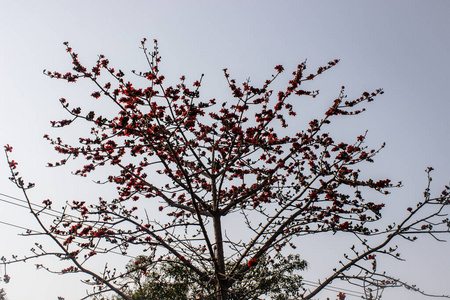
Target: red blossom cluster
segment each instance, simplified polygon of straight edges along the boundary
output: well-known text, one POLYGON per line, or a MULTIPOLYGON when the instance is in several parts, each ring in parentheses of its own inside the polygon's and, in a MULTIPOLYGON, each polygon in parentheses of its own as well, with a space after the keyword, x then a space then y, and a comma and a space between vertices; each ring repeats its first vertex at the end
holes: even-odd
MULTIPOLYGON (((284 90, 274 91, 271 84, 286 70, 281 64, 275 67, 276 73, 259 87, 252 86, 248 80, 239 85, 224 68, 224 74, 231 92, 231 100, 201 99, 200 91, 203 75, 189 87, 183 75, 175 86, 167 86, 158 66, 161 61, 156 40, 153 51, 148 52, 145 38, 141 43, 149 68, 147 72, 132 72, 147 82, 147 86, 140 87, 126 80, 126 73, 111 67, 108 59, 101 54, 92 69, 84 67, 69 45, 65 44, 71 57, 75 74, 44 71, 49 77, 74 82, 82 78, 93 81, 97 89, 89 95, 100 101, 108 101, 117 107, 117 114, 109 117, 107 113, 76 107, 71 109, 67 100, 61 97, 60 104, 73 118, 50 122, 53 127, 74 126, 76 120, 83 120, 92 126, 88 136, 79 138, 79 145, 66 144, 58 137, 44 136, 65 159, 47 164, 51 167, 65 165, 69 158, 84 159, 85 164, 73 173, 84 177, 97 170, 111 168, 117 171, 107 175, 106 182, 116 186, 117 198, 109 200, 100 198, 97 204, 87 204, 83 201, 73 201, 69 207, 80 214, 79 218, 65 214, 50 227, 50 233, 63 237, 64 256, 76 261, 82 252, 86 260, 103 251, 100 246, 106 244, 126 255, 129 245, 140 245, 155 262, 175 259, 195 273, 199 281, 215 286, 222 285, 221 292, 225 291, 257 264, 260 258, 272 251, 280 252, 285 246, 297 247, 290 240, 304 235, 328 232, 341 232, 364 236, 377 235, 379 230, 373 223, 380 219, 384 203, 366 200, 362 192, 367 188, 387 195, 388 189, 396 186, 388 179, 377 180, 365 178, 358 165, 372 162, 380 149, 368 149, 365 145, 366 133, 348 141, 335 140, 326 128, 337 116, 357 115, 364 111, 364 103, 370 102, 384 91, 365 92, 357 99, 347 101, 343 86, 338 97, 322 115, 310 121, 305 128, 298 128, 295 117, 303 99, 316 98, 320 91, 307 88, 313 80, 337 64, 340 60, 333 60, 313 73, 306 74, 306 62, 299 64, 284 90), (243 216, 242 225, 255 235, 248 241, 236 241, 223 234, 224 218, 232 214, 243 216), (156 214, 165 214, 171 221, 161 222, 156 214), (227 250, 235 253, 229 257, 224 254, 227 250), (68 250, 78 246, 76 251, 68 250)), ((354 253, 359 258, 353 261, 375 260, 375 253, 383 250, 369 248, 365 254, 354 253)), ((126 295, 109 280, 97 279, 126 299, 126 295)), ((147 272, 146 262, 139 259, 133 264, 143 273, 147 272)), ((442 192, 440 203, 447 203, 450 187, 442 192)), ((336 279, 350 268, 344 264, 336 279)), ((61 273, 78 271, 77 267, 69 267, 61 273)), ((8 164, 13 171, 17 163, 11 159, 8 164)), ((50 209, 51 200, 43 200, 45 207, 50 209)), ((432 226, 422 225, 421 230, 431 230, 432 226)), ((13 174, 13 179, 22 187, 22 182, 13 174)), ((407 208, 411 216, 418 209, 407 208)), ((393 248, 384 251, 389 254, 396 252, 393 248)), ((13 148, 7 145, 4 151, 11 152, 13 148)), ((345 299, 345 294, 339 293, 339 300, 345 299)), ((391 226, 386 232, 395 230, 391 226)))
MULTIPOLYGON (((286 89, 277 93, 270 89, 271 84, 285 69, 280 65, 275 67, 276 73, 260 87, 255 87, 246 82, 238 86, 235 79, 231 79, 227 69, 224 73, 235 101, 229 105, 223 101, 219 109, 213 109, 217 104, 216 100, 201 101, 199 94, 202 79, 194 82, 191 88, 186 85, 184 75, 176 86, 162 87, 165 77, 160 74, 157 44, 148 57, 151 67, 149 72, 132 73, 149 81, 149 87, 139 88, 125 80, 125 73, 111 68, 108 60, 101 55, 91 72, 80 64, 77 56, 66 43, 67 50, 71 55, 76 75, 61 76, 57 73, 46 72, 50 77, 71 81, 75 78, 87 78, 93 81, 99 89, 91 94, 95 98, 105 97, 119 107, 118 116, 109 119, 93 111, 83 115, 81 108, 69 109, 69 104, 64 98, 59 101, 74 119, 52 122, 52 126, 60 127, 72 124, 75 119, 84 119, 92 124, 92 136, 80 138, 81 147, 64 144, 60 138, 52 139, 46 135, 57 151, 70 157, 77 158, 82 155, 88 163, 74 173, 83 176, 107 164, 120 167, 120 174, 108 176, 108 181, 117 185, 118 197, 112 204, 104 202, 97 206, 87 207, 82 203, 75 203, 71 208, 80 211, 81 215, 99 214, 105 221, 117 215, 131 217, 139 208, 127 209, 118 205, 128 200, 137 201, 142 198, 157 199, 165 203, 158 209, 171 208, 166 214, 178 222, 185 222, 194 216, 224 216, 239 210, 256 209, 269 205, 281 205, 281 212, 289 213, 288 221, 282 221, 285 216, 268 225, 276 233, 268 240, 308 232, 313 223, 322 231, 348 231, 371 232, 364 224, 375 219, 383 205, 364 201, 358 187, 368 187, 381 191, 392 186, 389 180, 374 181, 358 179, 360 171, 352 167, 363 161, 370 161, 379 150, 367 150, 363 144, 366 136, 360 135, 353 144, 337 142, 327 133, 322 133, 322 127, 329 124, 333 116, 360 113, 352 107, 372 100, 381 90, 370 94, 365 92, 361 97, 352 101, 342 101, 345 97, 343 87, 339 97, 321 119, 310 121, 308 129, 281 136, 275 126, 288 127, 289 120, 296 115, 294 102, 289 100, 293 95, 317 97, 319 91, 308 91, 301 87, 338 63, 336 59, 312 74, 305 75, 306 63, 299 64, 286 89), (168 178, 171 183, 157 187, 149 177, 150 172, 168 178), (119 84, 114 88, 112 82, 99 83, 103 69, 119 84), (355 189, 355 198, 340 190, 343 185, 355 189), (130 160, 126 157, 135 157, 135 163, 123 163, 130 160)), ((91 237, 99 238, 118 234, 104 227, 99 230, 88 229, 91 237)), ((79 232, 80 226, 75 226, 67 233, 85 236, 87 230, 79 232)), ((125 244, 148 240, 129 236, 123 239, 125 244)), ((142 233, 150 240, 157 237, 146 230, 142 233)))

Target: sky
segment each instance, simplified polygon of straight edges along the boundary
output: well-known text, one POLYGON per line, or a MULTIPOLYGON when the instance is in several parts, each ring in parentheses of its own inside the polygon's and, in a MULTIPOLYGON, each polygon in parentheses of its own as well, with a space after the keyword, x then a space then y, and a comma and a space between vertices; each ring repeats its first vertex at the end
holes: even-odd
MULTIPOLYGON (((0 1, 0 123, 0 144, 14 146, 14 160, 18 161, 23 176, 37 185, 29 194, 37 204, 48 198, 62 206, 66 200, 94 199, 111 191, 69 173, 75 168, 48 169, 45 163, 59 158, 42 136, 47 133, 58 136, 59 131, 50 128, 50 121, 66 117, 57 100, 62 97, 81 101, 88 98, 94 87, 81 82, 74 85, 50 79, 42 74, 42 70, 71 71, 71 62, 62 43, 68 41, 86 65, 92 64, 100 53, 106 55, 114 66, 127 72, 146 67, 139 45, 142 38, 158 39, 162 58, 162 70, 173 84, 182 74, 193 82, 204 72, 202 91, 205 98, 229 98, 222 70, 227 67, 232 76, 242 83, 248 78, 257 86, 273 73, 273 67, 280 64, 290 71, 306 59, 312 70, 336 58, 341 60, 337 66, 314 81, 312 89, 320 89, 320 96, 299 113, 299 126, 309 119, 321 116, 324 110, 337 96, 343 84, 349 97, 357 97, 363 92, 383 88, 385 93, 369 106, 366 112, 354 119, 340 121, 334 131, 339 136, 350 139, 368 130, 368 144, 375 148, 385 141, 387 146, 367 170, 372 176, 404 181, 404 186, 387 197, 386 217, 393 219, 408 206, 419 201, 426 184, 425 167, 434 167, 432 188, 437 194, 450 179, 449 137, 450 133, 448 83, 450 79, 450 44, 450 1, 347 1, 275 1, 145 1, 141 0, 123 1, 50 1, 0 1)), ((392 273, 431 292, 450 295, 448 274, 450 245, 425 237, 413 244, 402 244, 407 262, 387 264, 392 273)), ((7 285, 0 283, 0 288, 5 288, 10 299, 56 299, 60 295, 67 300, 80 299, 87 288, 74 276, 56 276, 34 268, 35 261, 8 266, 11 282, 7 285)), ((310 267, 303 275, 305 279, 316 282, 326 277, 346 248, 344 241, 330 242, 326 248, 323 240, 313 240, 300 244, 298 250, 303 258, 310 262, 310 267)), ((5 158, 0 161, 0 221, 37 230, 37 224, 25 209, 5 202, 8 196, 24 198, 8 179, 9 173, 5 158)), ((23 230, 0 223, 0 256, 27 255, 36 240, 45 244, 43 237, 22 237, 23 230)), ((401 290, 385 291, 385 299, 424 299, 421 295, 401 290)), ((335 297, 335 292, 324 292, 318 298, 335 297)), ((111 257, 114 262, 126 262, 129 258, 111 257)), ((48 260, 49 265, 59 265, 56 261, 48 260)))

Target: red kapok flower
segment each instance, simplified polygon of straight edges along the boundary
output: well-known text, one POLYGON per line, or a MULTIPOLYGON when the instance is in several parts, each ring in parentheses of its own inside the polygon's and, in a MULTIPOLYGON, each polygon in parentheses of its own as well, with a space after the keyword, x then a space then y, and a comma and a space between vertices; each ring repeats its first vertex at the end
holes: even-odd
POLYGON ((252 259, 248 262, 248 266, 251 267, 258 265, 257 264, 257 259, 254 258, 252 259))
POLYGON ((11 169, 16 169, 16 168, 18 164, 18 163, 13 160, 9 162, 9 165, 11 169))
POLYGON ((278 71, 280 73, 284 71, 284 69, 282 65, 277 65, 274 69, 278 71))
POLYGON ((48 199, 46 200, 45 200, 42 202, 46 207, 50 207, 52 203, 52 201, 48 199))

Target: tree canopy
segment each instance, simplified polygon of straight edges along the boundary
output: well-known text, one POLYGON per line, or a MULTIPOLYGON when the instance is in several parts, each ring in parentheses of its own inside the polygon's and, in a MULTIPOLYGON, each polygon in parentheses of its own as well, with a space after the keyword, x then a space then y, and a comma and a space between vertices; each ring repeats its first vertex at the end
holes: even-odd
MULTIPOLYGON (((207 299, 209 295, 215 294, 213 287, 205 285, 199 285, 193 278, 197 277, 192 271, 179 261, 168 261, 157 264, 148 264, 148 259, 144 255, 135 260, 130 262, 127 266, 128 273, 127 278, 131 279, 133 284, 134 289, 130 289, 129 294, 130 298, 134 300, 155 299, 179 300, 188 299, 207 299)), ((297 272, 305 270, 307 265, 306 261, 300 259, 299 255, 294 255, 282 256, 279 252, 273 257, 262 257, 260 262, 251 269, 234 287, 229 299, 250 299, 254 300, 261 299, 261 296, 269 297, 269 299, 279 300, 298 299, 304 291, 302 278, 297 272)))
MULTIPOLYGON (((443 215, 449 203, 449 186, 437 197, 430 196, 431 168, 427 168, 428 186, 421 201, 414 207, 405 208, 405 217, 387 226, 382 220, 383 196, 392 188, 402 186, 386 178, 374 179, 362 172, 359 166, 372 162, 384 145, 373 149, 366 146, 366 133, 347 140, 339 140, 328 131, 336 118, 359 116, 384 90, 363 91, 357 99, 347 99, 344 86, 320 118, 311 120, 306 128, 299 128, 296 121, 306 99, 314 100, 320 91, 308 89, 309 83, 336 65, 340 60, 334 60, 310 73, 305 61, 297 65, 284 89, 276 91, 271 88, 285 68, 280 65, 275 66, 275 73, 260 86, 252 86, 248 80, 239 85, 226 68, 223 72, 231 92, 231 99, 201 99, 200 92, 203 76, 189 84, 183 75, 174 87, 165 83, 157 41, 150 51, 143 39, 142 48, 147 67, 144 72, 132 71, 140 79, 134 85, 123 71, 112 67, 108 59, 100 55, 95 65, 89 69, 82 64, 78 56, 66 42, 66 48, 72 60, 74 72, 63 73, 44 71, 47 76, 73 83, 83 79, 92 81, 95 87, 91 95, 94 101, 105 103, 103 111, 95 111, 62 98, 60 102, 71 118, 52 122, 53 127, 77 126, 79 121, 87 122, 92 127, 88 133, 79 137, 79 144, 66 143, 61 137, 44 136, 64 158, 47 166, 57 167, 67 164, 70 159, 83 160, 83 166, 73 173, 85 177, 100 169, 109 174, 97 182, 116 185, 118 196, 113 199, 100 198, 97 202, 75 201, 67 205, 72 212, 64 211, 50 225, 42 223, 41 212, 52 208, 52 200, 45 200, 42 210, 34 209, 26 191, 34 186, 24 182, 17 170, 17 163, 10 158, 11 146, 5 148, 12 174, 11 179, 24 193, 31 211, 45 232, 61 250, 53 255, 72 263, 66 268, 55 272, 64 273, 84 272, 93 278, 86 282, 96 286, 95 294, 112 291, 124 299, 138 299, 149 296, 141 293, 181 294, 188 298, 239 299, 268 294, 274 299, 283 299, 277 292, 281 290, 296 299, 311 299, 337 279, 345 280, 360 288, 366 299, 379 299, 384 288, 402 286, 424 292, 382 271, 376 262, 380 255, 401 259, 394 241, 399 238, 414 241, 419 234, 437 235, 449 232, 450 221, 443 215), (313 288, 302 288, 300 276, 282 277, 283 272, 304 269, 305 263, 297 256, 283 256, 307 235, 328 234, 333 239, 337 233, 353 236, 359 244, 349 245, 349 253, 333 268, 330 276, 313 288), (90 270, 87 262, 112 251, 146 253, 135 261, 135 267, 123 272, 107 269, 100 271, 90 270), (129 276, 137 269, 148 275, 143 282, 129 276), (240 225, 240 232, 226 232, 227 221, 240 225), (137 284, 137 292, 130 294, 131 283, 137 284), (180 281, 181 274, 187 274, 189 281, 180 281), (272 277, 275 268, 281 277, 272 277), (165 282, 166 289, 158 288, 165 282)), ((48 255, 43 245, 31 257, 48 255)), ((3 262, 11 264, 28 258, 3 262)), ((39 266, 53 271, 49 266, 39 266)))

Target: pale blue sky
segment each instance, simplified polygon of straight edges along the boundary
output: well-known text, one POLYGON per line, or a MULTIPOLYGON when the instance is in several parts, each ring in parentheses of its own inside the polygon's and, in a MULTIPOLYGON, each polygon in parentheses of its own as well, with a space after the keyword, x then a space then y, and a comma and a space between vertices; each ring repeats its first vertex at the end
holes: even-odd
MULTIPOLYGON (((112 65, 127 71, 145 66, 139 47, 142 38, 158 39, 163 60, 162 70, 170 80, 184 75, 193 82, 204 72, 203 90, 205 98, 225 99, 229 96, 221 70, 226 67, 239 82, 250 77, 253 83, 260 83, 271 74, 274 66, 280 64, 290 71, 307 58, 312 69, 335 58, 342 59, 337 67, 315 80, 312 88, 322 90, 319 98, 306 106, 299 119, 299 125, 309 117, 318 117, 338 94, 341 85, 345 85, 349 97, 381 87, 386 91, 358 118, 339 122, 335 133, 349 140, 368 129, 368 143, 374 147, 386 141, 388 145, 369 170, 370 174, 404 181, 405 186, 386 199, 389 203, 385 213, 390 218, 395 218, 397 211, 420 199, 425 183, 424 169, 429 165, 435 168, 433 185, 437 193, 450 179, 450 159, 448 154, 450 133, 448 84, 450 79, 450 1, 276 1, 167 1, 17 1, 0 2, 0 120, 1 124, 0 145, 8 143, 15 148, 14 159, 20 162, 24 176, 38 184, 32 195, 37 203, 49 197, 62 205, 65 200, 95 198, 102 192, 88 181, 70 175, 70 166, 61 170, 46 169, 44 163, 56 157, 42 136, 46 133, 58 135, 49 125, 49 120, 65 117, 57 101, 61 96, 71 100, 90 99, 91 86, 83 83, 71 85, 44 77, 42 70, 70 71, 71 65, 62 43, 68 41, 87 65, 95 61, 98 53, 106 54, 112 65)), ((405 246, 403 253, 410 261, 393 268, 392 272, 431 291, 450 294, 448 274, 450 245, 424 238, 423 242, 405 246)), ((10 299, 55 299, 59 295, 69 300, 80 298, 86 288, 77 279, 48 275, 43 271, 34 271, 33 262, 10 267, 11 283, 5 286, 10 299)), ((321 241, 301 245, 299 249, 312 266, 303 276, 312 281, 327 276, 328 258, 336 260, 342 252, 317 251, 321 241)), ((0 255, 25 254, 33 244, 33 239, 16 236, 22 231, 0 224, 0 255)), ((0 220, 31 228, 38 228, 25 210, 0 202, 0 220)), ((8 170, 4 159, 0 159, 0 193, 21 196, 8 180, 8 170)), ((387 291, 385 299, 423 299, 423 297, 409 293, 387 291)))

